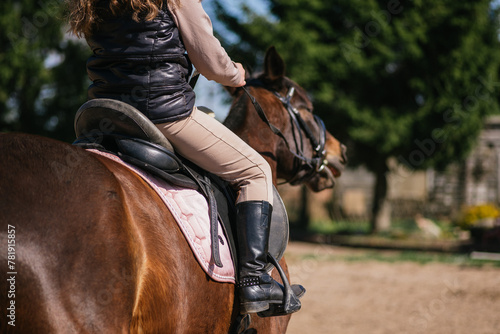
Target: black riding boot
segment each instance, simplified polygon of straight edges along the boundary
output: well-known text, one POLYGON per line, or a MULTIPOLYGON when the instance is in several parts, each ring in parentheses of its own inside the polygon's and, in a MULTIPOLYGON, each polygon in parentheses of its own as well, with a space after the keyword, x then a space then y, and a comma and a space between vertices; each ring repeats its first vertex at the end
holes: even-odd
MULTIPOLYGON (((247 201, 236 204, 237 216, 236 222, 237 226, 238 245, 239 255, 239 282, 238 286, 241 312, 241 314, 262 312, 270 308, 270 304, 282 304, 284 297, 284 289, 282 285, 277 282, 266 272, 265 267, 268 262, 267 257, 271 215, 272 211, 272 207, 267 201, 247 201)), ((305 289, 299 285, 294 285, 292 288, 293 292, 297 297, 301 297, 305 293, 305 289)), ((297 306, 290 313, 300 310, 300 301, 297 306)))

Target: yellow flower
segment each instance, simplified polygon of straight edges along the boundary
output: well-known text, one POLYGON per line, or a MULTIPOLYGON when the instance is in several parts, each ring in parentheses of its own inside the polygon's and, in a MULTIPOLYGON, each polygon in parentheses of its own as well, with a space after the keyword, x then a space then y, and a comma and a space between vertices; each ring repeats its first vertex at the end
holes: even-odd
POLYGON ((484 204, 472 206, 468 206, 463 209, 461 216, 457 223, 460 227, 464 229, 468 229, 472 227, 477 224, 480 220, 488 218, 496 218, 500 216, 500 210, 493 204, 487 203, 489 204, 484 204))

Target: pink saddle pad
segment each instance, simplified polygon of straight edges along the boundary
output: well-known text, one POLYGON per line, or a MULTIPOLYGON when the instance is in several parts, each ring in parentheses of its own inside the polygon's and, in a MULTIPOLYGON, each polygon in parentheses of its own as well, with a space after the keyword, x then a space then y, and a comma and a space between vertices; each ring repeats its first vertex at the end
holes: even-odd
POLYGON ((220 282, 224 282, 235 283, 235 275, 234 266, 230 252, 229 245, 220 222, 218 227, 219 235, 219 242, 220 257, 223 267, 216 267, 211 257, 211 248, 210 225, 208 210, 208 204, 204 196, 195 190, 176 187, 136 167, 126 163, 116 156, 111 154, 92 149, 88 151, 110 159, 130 169, 144 179, 159 196, 171 212, 178 224, 194 254, 199 263, 206 273, 214 280, 220 282))

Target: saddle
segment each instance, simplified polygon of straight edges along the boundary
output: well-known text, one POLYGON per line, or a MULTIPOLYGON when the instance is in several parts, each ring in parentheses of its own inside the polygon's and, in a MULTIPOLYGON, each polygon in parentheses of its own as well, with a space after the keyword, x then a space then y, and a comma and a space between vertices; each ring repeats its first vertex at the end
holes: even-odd
MULTIPOLYGON (((218 225, 219 220, 228 242, 236 273, 237 260, 235 243, 237 239, 234 233, 235 201, 236 196, 231 186, 220 178, 202 169, 176 154, 172 146, 162 133, 145 115, 129 104, 114 99, 93 99, 82 105, 76 114, 74 124, 75 131, 77 138, 73 144, 88 149, 95 149, 116 155, 122 160, 158 177, 175 186, 197 190, 207 199, 209 210, 212 257, 216 266, 222 267, 219 254, 218 225)), ((288 242, 289 232, 289 223, 285 207, 278 192, 274 189, 273 209, 270 228, 269 253, 276 261, 274 267, 283 255, 288 242)), ((271 271, 273 264, 269 263, 267 269, 271 271)), ((199 108, 206 112, 208 108, 199 108)))

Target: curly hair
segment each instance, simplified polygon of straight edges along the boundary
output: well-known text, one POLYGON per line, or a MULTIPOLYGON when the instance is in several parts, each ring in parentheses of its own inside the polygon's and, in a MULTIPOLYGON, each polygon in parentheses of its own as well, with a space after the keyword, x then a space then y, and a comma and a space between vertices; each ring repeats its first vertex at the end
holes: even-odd
MULTIPOLYGON (((79 37, 91 35, 93 30, 103 19, 103 15, 108 15, 117 16, 128 12, 132 13, 132 18, 136 21, 146 20, 151 20, 157 16, 159 11, 167 1, 167 0, 110 0, 106 1, 100 0, 66 0, 68 11, 68 16, 70 27, 69 31, 79 37)), ((168 0, 173 2, 174 7, 180 7, 180 0, 168 0)))

